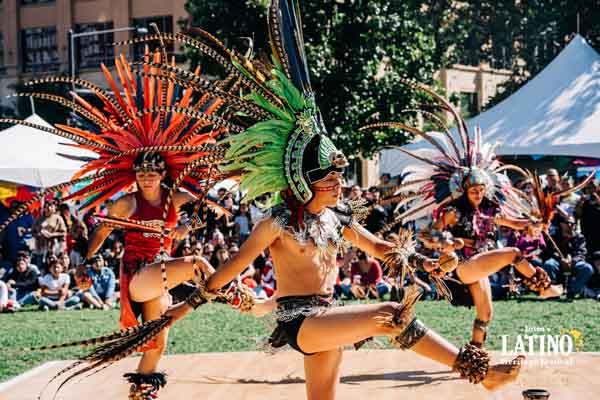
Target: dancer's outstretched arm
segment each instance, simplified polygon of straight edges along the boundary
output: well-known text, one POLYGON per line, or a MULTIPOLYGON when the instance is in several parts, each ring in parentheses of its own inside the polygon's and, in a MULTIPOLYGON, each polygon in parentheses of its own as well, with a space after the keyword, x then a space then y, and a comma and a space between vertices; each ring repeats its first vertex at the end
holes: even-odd
POLYGON ((230 259, 209 278, 207 284, 208 291, 216 291, 234 279, 250 264, 259 256, 261 252, 272 244, 278 237, 280 231, 272 222, 270 217, 259 222, 248 238, 242 245, 238 254, 230 259))
MULTIPOLYGON (((238 254, 230 259, 221 267, 208 278, 207 285, 207 291, 216 291, 237 277, 263 250, 271 245, 278 237, 280 233, 280 229, 272 223, 271 217, 261 221, 257 224, 247 240, 243 243, 238 254)), ((173 279, 174 274, 169 271, 174 270, 181 273, 182 281, 192 279, 193 275, 193 269, 189 256, 182 259, 174 260, 167 263, 168 278, 169 282, 173 279)), ((171 308, 166 314, 172 317, 171 324, 182 318, 194 309, 185 301, 171 308)), ((264 309, 274 307, 274 302, 268 302, 264 309)), ((150 268, 156 269, 158 274, 160 265, 156 264, 150 268)), ((267 309, 264 313, 268 313, 271 309, 267 309)))
MULTIPOLYGON (((129 218, 135 211, 136 206, 135 197, 130 195, 125 196, 120 198, 108 208, 108 216, 116 218, 129 218)), ((86 258, 89 259, 99 250, 105 240, 113 230, 113 228, 102 224, 101 223, 93 232, 90 236, 86 258)))
MULTIPOLYGON (((343 233, 344 238, 359 248, 372 256, 381 260, 385 260, 385 254, 394 249, 395 245, 394 243, 378 238, 363 227, 356 224, 349 228, 344 228, 343 233)), ((438 266, 436 260, 427 258, 423 265, 423 267, 427 272, 435 270, 438 266)))

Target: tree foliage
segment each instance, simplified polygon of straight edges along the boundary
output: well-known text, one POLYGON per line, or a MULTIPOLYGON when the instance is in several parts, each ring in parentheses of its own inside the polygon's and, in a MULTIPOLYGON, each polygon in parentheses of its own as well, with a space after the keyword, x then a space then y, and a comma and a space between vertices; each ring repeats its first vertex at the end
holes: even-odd
MULTIPOLYGON (((357 128, 365 124, 378 121, 405 119, 401 111, 413 107, 420 101, 418 95, 404 87, 400 82, 401 77, 432 83, 436 71, 454 60, 448 56, 448 49, 465 39, 465 23, 457 17, 456 1, 342 0, 319 2, 301 2, 304 34, 311 71, 311 80, 318 97, 318 102, 329 130, 338 145, 348 154, 360 153, 368 155, 385 145, 405 143, 406 137, 399 132, 377 131, 358 132, 357 128)), ((255 53, 268 50, 266 27, 266 9, 268 0, 188 0, 186 8, 190 15, 189 25, 201 27, 243 52, 245 41, 241 37, 253 37, 255 53)), ((187 56, 195 62, 202 56, 189 51, 187 56)))

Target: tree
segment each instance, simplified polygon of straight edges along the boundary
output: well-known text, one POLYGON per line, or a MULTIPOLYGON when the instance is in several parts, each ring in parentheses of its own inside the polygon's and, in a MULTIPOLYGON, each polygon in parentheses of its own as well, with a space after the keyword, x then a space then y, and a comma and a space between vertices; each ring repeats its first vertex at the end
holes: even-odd
MULTIPOLYGON (((464 22, 456 18, 456 1, 338 0, 321 2, 301 2, 303 27, 313 86, 326 124, 337 145, 349 155, 360 152, 367 156, 388 144, 402 144, 406 142, 406 135, 388 131, 374 131, 358 132, 357 128, 365 124, 377 121, 407 119, 400 111, 416 106, 421 96, 402 86, 400 79, 404 77, 431 84, 435 72, 452 61, 447 50, 464 39, 464 22)), ((268 0, 188 0, 186 8, 190 15, 189 24, 199 26, 225 40, 228 45, 240 45, 234 38, 253 36, 256 52, 265 51, 268 47, 266 29, 266 9, 268 0)), ((199 61, 199 54, 188 51, 187 55, 194 62, 199 61)))

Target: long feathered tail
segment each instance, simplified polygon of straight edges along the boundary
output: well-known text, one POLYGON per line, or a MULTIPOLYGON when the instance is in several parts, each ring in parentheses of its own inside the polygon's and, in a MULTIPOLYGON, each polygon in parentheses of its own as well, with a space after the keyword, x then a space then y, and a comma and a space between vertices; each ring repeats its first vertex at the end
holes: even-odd
POLYGON ((148 321, 140 325, 124 329, 105 335, 80 341, 77 341, 55 345, 28 348, 23 350, 30 351, 52 350, 62 348, 80 346, 98 346, 89 353, 61 370, 51 378, 41 391, 40 398, 51 383, 61 376, 80 367, 82 367, 68 376, 59 386, 55 392, 54 399, 62 387, 70 381, 79 376, 90 371, 97 372, 100 368, 104 368, 120 360, 129 356, 155 338, 160 332, 164 330, 171 321, 171 317, 164 316, 159 319, 148 321))
MULTIPOLYGON (((71 380, 85 373, 92 371, 92 375, 102 369, 134 353, 158 336, 171 322, 171 316, 163 315, 161 318, 145 322, 137 326, 119 330, 111 333, 93 338, 54 345, 27 348, 23 351, 38 351, 80 346, 97 346, 88 354, 80 358, 54 375, 42 390, 40 397, 51 383, 61 376, 80 367, 82 367, 68 376, 59 386, 55 392, 54 399, 62 387, 71 380)), ((254 304, 254 293, 242 283, 237 282, 229 291, 215 293, 213 300, 228 304, 235 308, 245 311, 250 310, 254 304)))

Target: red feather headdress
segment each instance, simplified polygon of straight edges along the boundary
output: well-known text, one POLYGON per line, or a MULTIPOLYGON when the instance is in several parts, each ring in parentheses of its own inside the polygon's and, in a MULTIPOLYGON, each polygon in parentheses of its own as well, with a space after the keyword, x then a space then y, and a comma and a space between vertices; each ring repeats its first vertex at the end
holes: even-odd
MULTIPOLYGON (((74 147, 97 153, 97 158, 75 157, 86 162, 71 180, 42 190, 33 198, 20 206, 2 226, 0 230, 26 211, 39 206, 38 200, 50 193, 67 190, 77 184, 84 186, 69 194, 64 200, 86 199, 81 209, 93 208, 135 183, 134 161, 140 153, 157 152, 165 159, 167 177, 173 184, 172 190, 182 187, 198 196, 206 192, 206 181, 217 178, 218 170, 210 167, 224 157, 224 151, 216 143, 216 137, 230 130, 236 131, 240 128, 215 114, 224 104, 222 99, 212 93, 200 92, 197 87, 183 86, 176 82, 169 73, 150 65, 176 65, 173 58, 169 64, 165 51, 150 52, 146 49, 142 67, 136 70, 122 55, 115 60, 116 79, 103 64, 101 68, 112 93, 82 79, 62 77, 49 77, 29 82, 28 87, 44 83, 70 83, 90 90, 102 106, 98 108, 75 93, 71 99, 51 94, 35 92, 16 94, 20 96, 52 101, 70 109, 79 127, 57 124, 52 129, 16 119, 0 119, 0 123, 29 126, 75 141, 74 147)), ((200 79, 200 67, 192 75, 200 79)))

